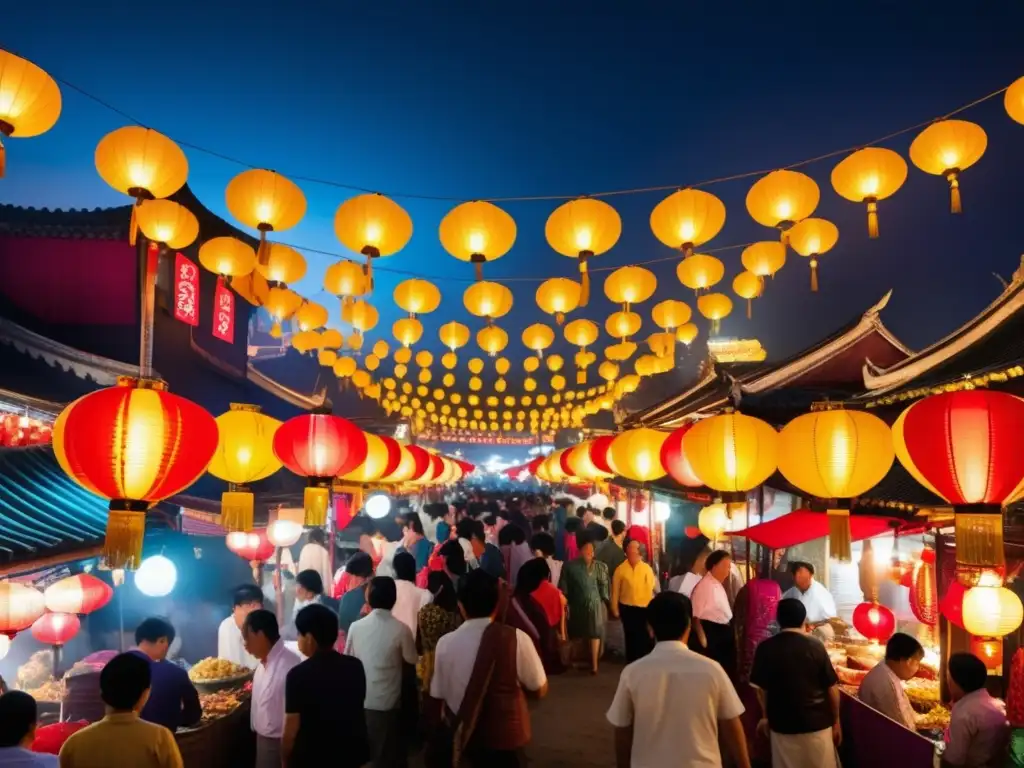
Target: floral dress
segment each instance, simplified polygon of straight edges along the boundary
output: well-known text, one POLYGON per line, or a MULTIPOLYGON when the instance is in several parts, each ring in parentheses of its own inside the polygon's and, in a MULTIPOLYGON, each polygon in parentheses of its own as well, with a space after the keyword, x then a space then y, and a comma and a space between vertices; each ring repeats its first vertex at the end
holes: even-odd
POLYGON ((610 598, 610 581, 607 565, 595 559, 588 566, 581 556, 563 566, 559 587, 566 596, 568 603, 568 634, 571 639, 604 639, 606 623, 606 606, 610 598))
POLYGON ((422 684, 422 690, 429 693, 434 666, 435 653, 437 644, 441 637, 458 628, 462 622, 462 618, 459 614, 445 610, 434 604, 429 604, 420 609, 418 616, 418 629, 416 641, 420 655, 417 667, 417 672, 422 684))

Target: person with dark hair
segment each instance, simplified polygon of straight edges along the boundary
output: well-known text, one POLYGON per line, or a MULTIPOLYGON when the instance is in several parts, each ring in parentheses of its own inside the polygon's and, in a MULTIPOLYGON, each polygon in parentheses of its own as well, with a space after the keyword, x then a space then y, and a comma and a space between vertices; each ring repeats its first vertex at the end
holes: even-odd
POLYGON ((578 545, 577 534, 582 528, 582 521, 577 517, 568 515, 563 526, 562 541, 565 562, 570 562, 576 559, 579 555, 579 549, 578 545))
POLYGON ((794 585, 783 594, 783 598, 795 598, 804 604, 807 612, 807 622, 813 626, 820 625, 838 616, 834 598, 825 586, 815 580, 814 576, 815 572, 814 567, 811 563, 800 561, 794 561, 789 563, 789 568, 794 580, 794 585))
POLYGON ((426 537, 422 522, 417 512, 407 512, 403 517, 404 525, 402 542, 396 553, 406 552, 414 556, 415 571, 418 572, 427 566, 433 547, 432 543, 426 537))
POLYGON ((59 763, 56 755, 49 755, 32 752, 31 747, 34 740, 38 719, 37 704, 33 697, 21 691, 12 691, 0 694, 0 766, 10 766, 14 768, 58 768, 59 763))
POLYGON ((613 575, 615 571, 626 559, 623 546, 624 542, 626 526, 621 520, 613 519, 610 523, 609 528, 610 536, 597 546, 595 556, 608 567, 609 573, 613 575))
POLYGON ((458 520, 456 524, 456 538, 463 550, 464 560, 468 569, 479 568, 479 564, 475 554, 475 549, 472 543, 474 531, 478 523, 471 515, 458 520))
POLYGON ((366 676, 367 686, 364 704, 373 768, 400 768, 406 765, 409 734, 402 728, 402 701, 403 677, 407 674, 403 665, 415 665, 417 661, 416 647, 411 630, 391 613, 398 597, 395 581, 388 577, 374 577, 367 588, 367 601, 371 609, 368 615, 352 624, 347 635, 345 654, 361 660, 366 676))
POLYGON ((693 563, 684 571, 675 587, 671 580, 669 588, 691 598, 694 589, 704 576, 706 572, 706 561, 711 552, 710 547, 704 546, 693 556, 693 563))
MULTIPOLYGON (((531 582, 526 586, 531 586, 530 593, 543 609, 549 625, 555 630, 557 638, 561 640, 567 640, 566 619, 567 600, 565 596, 551 580, 551 575, 547 560, 543 558, 536 558, 531 562, 539 565, 530 565, 529 575, 531 582), (537 584, 532 583, 535 576, 539 576, 541 580, 537 584)), ((523 573, 521 568, 521 578, 523 573)))
POLYGON ((302 548, 296 565, 298 573, 310 570, 314 571, 321 577, 321 594, 327 586, 333 583, 333 575, 331 571, 331 560, 327 534, 323 528, 315 527, 309 531, 307 542, 302 548))
POLYGON ((862 681, 858 691, 858 698, 865 704, 910 729, 915 730, 915 715, 901 681, 911 679, 916 675, 924 655, 924 650, 920 643, 910 635, 902 633, 894 633, 889 639, 886 645, 885 659, 868 672, 862 681))
POLYGON ((551 575, 550 580, 552 584, 557 585, 560 580, 563 563, 562 561, 555 559, 556 549, 554 538, 547 532, 535 533, 531 539, 529 545, 535 557, 542 558, 546 560, 551 575))
POLYGON ((149 662, 136 653, 128 652, 117 655, 106 664, 100 673, 101 696, 107 708, 103 719, 84 728, 71 735, 60 750, 60 767, 65 768, 129 768, 181 768, 183 764, 181 755, 173 735, 168 728, 141 720, 139 715, 149 696, 151 680, 149 662))
POLYGON ((951 654, 947 662, 947 681, 953 701, 947 744, 942 760, 942 766, 967 766, 985 768, 998 768, 1004 764, 1010 737, 1010 730, 1004 702, 991 696, 985 687, 988 677, 988 671, 983 661, 970 653, 960 652, 951 654))
POLYGON ((417 649, 420 655, 417 670, 423 691, 429 692, 434 666, 434 660, 437 644, 441 637, 457 629, 462 622, 462 617, 459 612, 456 592, 451 579, 445 571, 432 571, 428 576, 428 590, 432 597, 431 602, 421 608, 417 618, 418 632, 416 636, 417 649))
POLYGON ((601 517, 610 527, 612 522, 617 519, 617 513, 614 507, 605 507, 602 511, 601 517))
MULTIPOLYGON (((809 766, 832 768, 838 767, 837 750, 842 740, 840 719, 838 678, 824 645, 818 640, 808 636, 806 607, 796 598, 783 598, 777 604, 777 621, 781 631, 776 635, 763 640, 756 649, 750 680, 757 693, 763 716, 757 728, 770 734, 772 765, 781 768, 805 768, 809 766)), ((708 557, 709 570, 716 566, 711 562, 717 551, 708 557)))
POLYGON ((280 636, 279 626, 275 615, 270 611, 261 609, 250 613, 246 618, 243 630, 247 650, 259 660, 253 680, 251 703, 251 726, 256 735, 256 768, 276 768, 282 765, 282 744, 285 714, 284 710, 285 686, 288 673, 300 663, 300 658, 286 647, 280 636))
POLYGON ((416 562, 411 554, 400 550, 395 556, 393 566, 395 574, 395 582, 397 598, 392 611, 393 616, 405 624, 411 631, 415 640, 417 632, 417 620, 420 610, 431 601, 431 592, 416 585, 417 568, 416 562))
POLYGON ((531 521, 531 532, 534 534, 545 533, 549 533, 549 528, 551 521, 550 515, 546 513, 541 513, 534 516, 531 521))
POLYGON ((648 655, 627 665, 621 674, 615 696, 606 717, 615 728, 616 765, 620 768, 632 766, 722 766, 720 744, 733 758, 733 765, 745 768, 750 766, 746 740, 740 718, 744 710, 732 684, 719 665, 688 650, 687 643, 691 628, 691 604, 688 598, 676 592, 665 592, 654 597, 647 608, 647 619, 657 645, 648 655))
POLYGON ((563 595, 549 582, 549 571, 545 561, 538 558, 532 558, 521 566, 505 617, 508 624, 525 632, 533 642, 548 675, 563 673, 565 668, 560 659, 558 641, 561 617, 565 613, 562 605, 563 595), (542 583, 555 593, 553 597, 558 615, 553 623, 546 609, 534 595, 542 583))
POLYGON ((285 718, 282 742, 282 765, 292 768, 304 768, 322 765, 329 754, 329 764, 347 768, 358 768, 366 763, 370 757, 363 703, 366 691, 366 678, 362 665, 357 659, 337 653, 334 649, 338 636, 338 619, 334 612, 322 605, 312 604, 302 609, 296 618, 299 650, 307 658, 287 673, 285 685, 285 718))
MULTIPOLYGON (((625 643, 627 661, 635 661, 648 653, 652 647, 647 628, 646 609, 653 597, 656 590, 656 577, 650 566, 643 561, 639 542, 634 540, 626 543, 625 560, 617 568, 612 578, 611 603, 611 610, 614 617, 621 619, 625 643)), ((570 624, 572 603, 570 601, 570 624)))
POLYGON ((257 660, 250 654, 246 652, 242 632, 245 619, 250 612, 263 608, 264 602, 262 589, 254 584, 245 584, 236 588, 233 593, 231 615, 222 621, 218 629, 218 648, 217 657, 251 669, 256 669, 257 660))
POLYGON ((438 554, 443 564, 444 571, 449 577, 457 592, 459 580, 465 576, 468 570, 467 563, 464 550, 460 541, 450 540, 440 546, 438 554))
POLYGON ((169 647, 175 638, 175 628, 164 619, 154 617, 145 619, 136 629, 135 638, 138 650, 132 651, 150 663, 151 677, 151 690, 149 698, 140 715, 143 720, 161 725, 174 732, 179 728, 195 725, 202 719, 202 710, 197 692, 184 669, 166 659, 169 647))
POLYGON ((456 754, 464 755, 470 766, 502 768, 523 763, 522 751, 530 739, 530 718, 524 692, 539 699, 547 694, 547 678, 540 658, 530 638, 522 631, 506 625, 502 616, 495 617, 499 602, 499 581, 480 569, 467 574, 459 593, 459 602, 466 621, 457 629, 441 638, 437 647, 430 696, 445 705, 451 722, 457 717, 461 723, 475 723, 475 727, 458 729, 453 747, 456 754))
POLYGON ((515 587, 520 568, 534 557, 522 529, 515 525, 510 524, 501 528, 498 534, 498 540, 499 550, 502 556, 504 564, 504 569, 513 588, 515 587))
POLYGON ((732 624, 733 612, 724 583, 730 576, 732 560, 728 550, 715 550, 708 555, 705 561, 706 574, 694 588, 691 597, 695 622, 695 632, 691 633, 690 644, 692 649, 719 662, 732 679, 736 673, 736 647, 732 624))
POLYGON ((498 579, 506 578, 505 563, 500 549, 495 545, 487 542, 484 524, 479 521, 473 521, 470 541, 474 557, 478 563, 478 567, 498 579))
POLYGON ((358 551, 351 555, 345 566, 344 580, 348 589, 340 597, 338 611, 340 632, 344 635, 355 621, 368 612, 366 601, 366 585, 373 576, 374 568, 372 558, 364 552, 358 551))
POLYGON ((611 599, 610 590, 610 576, 604 563, 596 559, 594 543, 584 539, 579 557, 565 565, 562 571, 559 587, 566 597, 568 606, 567 632, 569 639, 586 645, 589 653, 591 673, 596 675, 602 646, 606 638, 607 607, 611 599))

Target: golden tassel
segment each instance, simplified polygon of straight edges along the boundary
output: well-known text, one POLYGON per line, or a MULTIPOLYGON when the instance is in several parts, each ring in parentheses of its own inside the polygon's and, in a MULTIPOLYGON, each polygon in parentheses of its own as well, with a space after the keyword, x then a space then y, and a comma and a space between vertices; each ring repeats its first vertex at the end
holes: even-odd
POLYGON ((829 526, 829 535, 831 555, 839 561, 848 562, 852 561, 852 539, 849 516, 849 510, 840 510, 828 509, 827 513, 829 526))
POLYGON ((584 369, 580 369, 577 371, 576 380, 578 385, 586 384, 586 372, 584 369))
POLYGON ((1005 569, 1005 561, 1003 534, 1003 518, 1001 510, 998 506, 978 505, 963 512, 954 509, 956 544, 956 574, 960 582, 967 586, 977 586, 984 572, 1005 569))
POLYGON ((555 314, 556 324, 560 326, 564 325, 565 318, 565 314, 562 312, 556 312, 555 314))
POLYGON ((950 171, 947 176, 950 185, 951 201, 951 213, 956 214, 962 213, 962 209, 960 191, 957 171, 950 171))
POLYGON ((747 301, 746 316, 748 320, 752 318, 752 299, 748 298, 747 301))
POLYGON ((141 198, 136 198, 131 210, 129 230, 129 243, 131 246, 135 246, 137 241, 138 225, 137 218, 137 210, 141 201, 141 198))
POLYGON ((876 568, 871 540, 866 538, 863 542, 862 553, 859 566, 859 586, 863 594, 864 602, 877 602, 878 593, 876 568))
POLYGON ((322 486, 307 486, 304 492, 304 503, 305 519, 304 524, 308 527, 320 527, 326 524, 330 495, 330 489, 322 486))
POLYGON ((584 307, 588 305, 590 290, 590 278, 588 270, 587 258, 583 256, 579 257, 579 269, 581 277, 581 292, 580 296, 579 307, 584 307))
MULTIPOLYGON (((141 564, 146 515, 145 509, 117 509, 111 508, 108 513, 108 519, 103 549, 103 557, 110 568, 124 568, 135 571, 141 564)), ((136 506, 130 502, 129 506, 136 506)), ((117 505, 118 501, 111 504, 117 505)))
POLYGON ((257 255, 259 265, 265 266, 269 264, 270 249, 269 244, 266 239, 266 231, 261 229, 260 232, 260 240, 257 255))
POLYGON ((816 258, 811 258, 810 264, 811 274, 810 272, 811 279, 810 283, 812 292, 818 292, 819 288, 818 277, 818 262, 816 258))
POLYGON ((874 198, 868 198, 867 201, 868 223, 868 228, 869 238, 874 239, 878 238, 879 234, 878 225, 877 202, 874 198))
POLYGON ((221 494, 221 526, 228 532, 235 531, 248 532, 252 530, 254 525, 254 496, 246 487, 241 485, 229 484, 229 490, 221 494))
POLYGON ((711 328, 712 332, 717 334, 720 330, 720 319, 718 318, 713 319, 711 328))

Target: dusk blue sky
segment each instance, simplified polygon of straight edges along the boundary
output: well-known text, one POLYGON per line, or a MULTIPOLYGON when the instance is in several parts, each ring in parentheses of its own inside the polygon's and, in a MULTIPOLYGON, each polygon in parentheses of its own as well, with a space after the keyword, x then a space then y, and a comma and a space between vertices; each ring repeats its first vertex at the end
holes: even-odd
MULTIPOLYGON (((620 188, 686 183, 757 169, 769 169, 866 141, 953 109, 1024 76, 1024 7, 1017 3, 812 3, 524 2, 236 3, 183 1, 168 6, 139 3, 17 3, 5 8, 1 44, 174 138, 291 175, 319 177, 396 194, 406 192, 463 198, 587 193, 620 188)), ((947 183, 912 167, 905 187, 880 205, 881 240, 868 241, 863 207, 839 199, 828 181, 834 159, 805 168, 823 190, 817 213, 840 226, 840 245, 822 260, 820 294, 809 293, 807 261, 792 253, 747 322, 740 306, 723 325, 723 335, 760 338, 773 358, 792 352, 825 335, 895 289, 885 320, 912 347, 928 344, 977 312, 1001 290, 993 271, 1009 278, 1024 251, 1024 127, 1007 118, 1000 96, 965 114, 988 131, 989 151, 961 180, 965 214, 950 216, 947 183)), ((99 179, 91 161, 97 140, 126 120, 65 86, 63 115, 54 130, 37 139, 8 142, 8 173, 0 183, 0 201, 40 207, 96 207, 127 202, 99 179)), ((473 268, 446 255, 437 239, 437 223, 452 204, 396 197, 413 216, 415 233, 407 249, 377 266, 440 276, 446 304, 425 323, 432 344, 439 324, 453 317, 479 328, 460 303, 473 268)), ((572 275, 576 265, 545 245, 542 225, 557 202, 507 203, 519 226, 515 249, 484 271, 489 278, 572 275)), ((623 238, 593 266, 619 266, 672 254, 649 232, 649 211, 667 192, 611 198, 623 218, 623 238)), ((302 181, 310 208, 301 226, 280 236, 286 242, 342 254, 331 225, 336 206, 354 192, 302 181)), ((243 167, 188 148, 191 187, 208 207, 227 218, 223 187, 243 167)), ((711 247, 775 237, 750 219, 742 203, 751 179, 710 187, 727 204, 727 224, 711 247)), ((532 298, 537 283, 516 282, 516 311, 501 324, 511 334, 510 358, 521 360, 520 331, 541 318, 532 298)), ((661 286, 644 309, 643 339, 652 331, 648 307, 669 296, 693 302, 669 262, 653 266, 661 286)), ((336 308, 319 284, 331 257, 309 254, 310 274, 296 289, 336 308)), ((397 316, 389 296, 399 277, 378 271, 377 301, 385 310, 377 339, 397 316)), ((600 322, 613 309, 599 292, 587 315, 600 322)), ((728 282, 740 270, 738 250, 724 253, 728 282)), ((885 144, 906 156, 912 133, 885 144)), ((693 369, 670 375, 681 384, 693 369)))

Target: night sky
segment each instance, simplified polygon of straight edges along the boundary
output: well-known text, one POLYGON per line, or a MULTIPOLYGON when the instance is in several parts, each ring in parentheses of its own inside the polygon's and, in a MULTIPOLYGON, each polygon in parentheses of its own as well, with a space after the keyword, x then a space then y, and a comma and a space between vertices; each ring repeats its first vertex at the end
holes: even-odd
MULTIPOLYGON (((831 3, 719 4, 632 2, 408 3, 323 3, 225 3, 186 0, 170 6, 135 3, 65 4, 58 14, 48 3, 15 3, 4 10, 2 45, 174 138, 293 176, 313 176, 393 194, 414 217, 414 237, 403 253, 377 263, 382 322, 370 340, 391 334, 393 268, 439 277, 446 304, 424 323, 434 348, 438 324, 453 318, 479 328, 460 303, 473 268, 446 255, 437 239, 437 223, 453 203, 405 198, 402 193, 461 198, 585 193, 650 185, 679 184, 782 165, 866 141, 957 108, 1024 75, 1021 41, 1024 7, 1017 3, 831 3)), ((950 216, 946 182, 911 167, 905 187, 880 205, 881 240, 868 241, 863 207, 840 199, 828 181, 834 159, 802 169, 817 180, 823 197, 816 214, 838 223, 840 244, 822 260, 820 294, 809 294, 807 261, 792 253, 747 322, 738 303, 721 334, 760 338, 773 358, 796 351, 835 329, 894 289, 885 321, 910 347, 924 346, 963 323, 995 297, 1024 252, 1021 186, 1024 175, 1024 127, 1008 119, 999 96, 963 115, 988 131, 988 151, 961 179, 965 214, 950 216)), ((34 206, 91 207, 126 203, 95 174, 91 157, 98 138, 127 121, 66 86, 64 110, 56 129, 38 139, 8 142, 8 176, 0 184, 0 201, 34 206)), ((515 249, 484 271, 492 279, 575 274, 575 263, 552 252, 543 239, 543 224, 556 202, 518 202, 505 205, 520 227, 515 249)), ((623 217, 623 238, 593 266, 619 266, 672 254, 649 232, 649 211, 667 192, 610 198, 623 217)), ((310 203, 306 219, 282 241, 341 254, 331 226, 335 207, 353 191, 300 181, 310 203)), ((188 148, 190 184, 204 204, 225 217, 224 186, 243 167, 188 148)), ((727 203, 727 225, 709 247, 728 246, 776 236, 750 220, 743 203, 751 179, 709 187, 727 203)), ((542 318, 533 301, 536 282, 516 282, 516 311, 500 324, 510 332, 513 362, 522 358, 521 328, 542 318)), ((642 338, 654 330, 648 308, 663 298, 691 299, 670 262, 653 266, 661 286, 645 306, 642 338)), ((296 289, 337 309, 319 285, 330 256, 308 254, 311 273, 296 289)), ((613 309, 598 287, 587 316, 600 321, 613 309)), ((740 268, 738 249, 721 255, 727 266, 726 288, 740 268)), ((884 144, 906 156, 913 133, 884 144)), ((680 385, 692 375, 692 366, 661 378, 680 385)))

